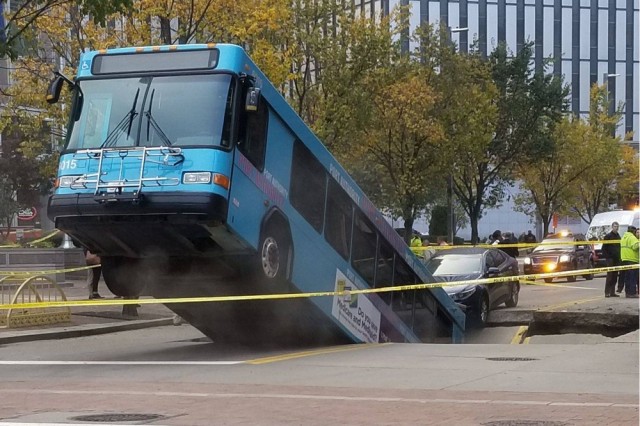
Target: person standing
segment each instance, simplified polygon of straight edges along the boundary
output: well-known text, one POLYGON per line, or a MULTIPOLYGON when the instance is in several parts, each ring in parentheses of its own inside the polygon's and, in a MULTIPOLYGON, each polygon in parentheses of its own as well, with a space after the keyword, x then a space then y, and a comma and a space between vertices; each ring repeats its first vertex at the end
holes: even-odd
POLYGON ((537 241, 535 235, 534 236, 531 230, 528 230, 527 234, 524 237, 524 242, 527 243, 536 243, 537 241))
POLYGON ((513 240, 511 232, 505 232, 504 237, 498 245, 503 245, 507 244, 512 247, 499 247, 501 250, 511 257, 516 258, 520 255, 517 247, 514 246, 518 243, 513 240))
MULTIPOLYGON (((620 245, 621 245, 621 265, 635 265, 637 266, 640 261, 639 251, 640 243, 637 234, 637 229, 633 226, 629 226, 622 238, 620 245)), ((637 268, 625 270, 624 276, 625 284, 625 297, 630 298, 638 298, 638 286, 639 272, 637 268)))
POLYGON ((422 241, 420 237, 417 233, 414 233, 410 241, 410 248, 413 253, 419 257, 422 253, 422 241))
POLYGON ((87 285, 89 290, 89 299, 101 299, 102 297, 98 291, 98 286, 101 274, 102 268, 100 265, 101 261, 100 257, 96 255, 85 249, 85 261, 88 266, 99 265, 88 269, 87 285))
MULTIPOLYGON (((611 231, 605 235, 604 240, 607 241, 613 240, 616 242, 603 243, 602 248, 602 254, 606 260, 607 267, 616 267, 621 264, 620 251, 620 236, 618 232, 619 226, 618 222, 613 222, 611 226, 611 231)), ((619 276, 619 271, 615 270, 607 272, 604 291, 605 293, 605 297, 617 297, 619 296, 615 293, 616 281, 618 282, 618 289, 620 289, 623 284, 622 276, 619 276)))
POLYGON ((492 239, 491 245, 497 245, 501 243, 502 241, 502 234, 500 230, 495 230, 492 235, 491 237, 492 239))

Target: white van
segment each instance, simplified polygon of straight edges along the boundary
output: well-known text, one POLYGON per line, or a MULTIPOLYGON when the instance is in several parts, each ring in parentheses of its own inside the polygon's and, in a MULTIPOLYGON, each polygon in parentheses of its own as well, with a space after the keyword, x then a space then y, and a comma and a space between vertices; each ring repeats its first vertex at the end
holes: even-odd
MULTIPOLYGON (((640 225, 640 211, 621 210, 605 212, 596 214, 593 218, 589 226, 586 236, 586 240, 603 240, 606 234, 611 231, 611 225, 614 221, 619 223, 618 233, 622 236, 627 230, 628 226, 632 225, 639 229, 640 225)), ((606 266, 606 260, 602 258, 601 254, 602 244, 594 244, 595 255, 593 260, 596 266, 606 266)))

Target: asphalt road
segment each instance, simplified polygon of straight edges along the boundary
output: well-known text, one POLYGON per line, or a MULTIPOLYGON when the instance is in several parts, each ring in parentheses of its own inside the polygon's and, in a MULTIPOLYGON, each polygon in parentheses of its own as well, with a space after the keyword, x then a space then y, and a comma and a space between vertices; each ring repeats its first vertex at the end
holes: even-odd
POLYGON ((71 339, 18 343, 0 347, 0 424, 66 424, 241 425, 369 425, 373 424, 502 425, 638 425, 638 332, 608 343, 582 345, 449 345, 394 344, 309 348, 304 347, 264 351, 242 347, 219 346, 202 338, 200 333, 188 325, 155 328, 71 339), (99 424, 85 419, 102 419, 99 424))

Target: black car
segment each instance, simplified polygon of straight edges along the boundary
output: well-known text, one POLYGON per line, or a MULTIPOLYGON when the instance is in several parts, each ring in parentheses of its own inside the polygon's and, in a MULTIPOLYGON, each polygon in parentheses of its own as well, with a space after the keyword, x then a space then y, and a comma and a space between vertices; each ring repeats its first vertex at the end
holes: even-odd
MULTIPOLYGON (((519 272, 517 260, 498 249, 468 247, 470 248, 457 248, 441 251, 427 262, 427 267, 437 282, 448 282, 507 276, 517 276, 519 272)), ((469 317, 481 326, 486 324, 490 310, 503 303, 508 307, 515 307, 518 303, 520 286, 518 280, 500 283, 459 285, 442 287, 449 296, 466 311, 469 317)))
MULTIPOLYGON (((579 244, 586 240, 582 234, 562 233, 548 235, 524 260, 523 270, 525 274, 530 274, 547 273, 576 270, 592 268, 593 261, 592 248, 589 244, 579 244)), ((576 275, 567 276, 567 281, 572 282, 576 281, 576 275)), ((583 274, 585 279, 590 280, 593 278, 593 274, 583 274)), ((554 278, 551 277, 543 279, 548 283, 552 282, 554 278)))

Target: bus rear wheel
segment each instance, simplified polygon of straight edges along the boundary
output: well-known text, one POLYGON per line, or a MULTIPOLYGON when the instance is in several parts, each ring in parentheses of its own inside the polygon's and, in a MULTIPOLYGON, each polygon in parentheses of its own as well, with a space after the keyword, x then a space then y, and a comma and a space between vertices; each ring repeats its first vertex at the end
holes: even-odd
POLYGON ((117 296, 127 298, 135 298, 141 295, 145 285, 145 281, 143 280, 139 262, 135 259, 122 257, 101 257, 102 271, 105 283, 111 292, 117 296))

